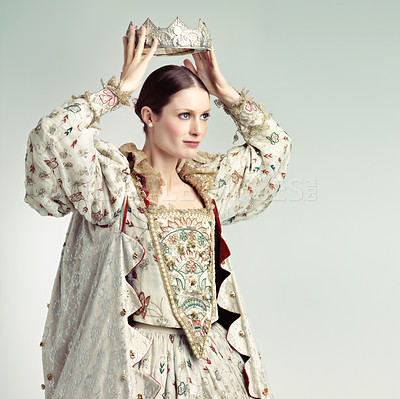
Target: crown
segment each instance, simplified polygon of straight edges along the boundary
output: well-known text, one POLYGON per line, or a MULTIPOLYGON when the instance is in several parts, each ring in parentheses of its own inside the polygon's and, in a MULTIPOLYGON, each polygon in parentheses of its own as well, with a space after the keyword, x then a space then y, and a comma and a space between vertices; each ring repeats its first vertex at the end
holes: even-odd
MULTIPOLYGON (((197 29, 192 29, 188 27, 177 17, 167 28, 163 28, 157 27, 148 17, 142 26, 148 26, 148 33, 145 42, 143 54, 147 54, 149 51, 154 39, 157 38, 159 42, 155 55, 180 55, 200 52, 210 50, 212 42, 210 34, 204 22, 200 18, 197 29)), ((140 28, 135 27, 135 46, 136 48, 139 38, 140 28)), ((126 35, 129 39, 129 27, 134 24, 130 23, 126 35)))

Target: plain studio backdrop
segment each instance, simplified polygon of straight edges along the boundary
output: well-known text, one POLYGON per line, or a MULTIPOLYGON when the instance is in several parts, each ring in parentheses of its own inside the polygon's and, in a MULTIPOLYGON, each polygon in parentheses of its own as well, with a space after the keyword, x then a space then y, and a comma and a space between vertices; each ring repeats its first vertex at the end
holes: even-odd
MULTIPOLYGON (((399 69, 400 7, 398 1, 255 0, 251 1, 75 1, 1 1, 1 144, 2 218, 1 241, 1 398, 44 398, 40 343, 51 292, 69 219, 41 217, 24 202, 24 159, 28 134, 42 117, 75 95, 102 89, 100 78, 106 81, 114 74, 119 80, 123 59, 122 39, 130 20, 140 26, 149 16, 157 26, 167 27, 178 15, 188 26, 195 27, 201 17, 211 32, 220 68, 230 84, 239 90, 246 87, 257 102, 265 102, 265 108, 293 139, 293 151, 285 182, 273 204, 255 219, 224 227, 224 234, 232 253, 233 264, 276 399, 397 399, 400 391, 399 252, 395 245, 399 240, 399 69)), ((117 145, 133 140, 141 149, 145 139, 140 124, 132 109, 126 107, 102 117, 100 137, 117 145)), ((201 150, 223 152, 231 147, 235 128, 233 120, 213 104, 207 135, 201 150)), ((146 74, 165 64, 183 64, 183 57, 154 57, 146 74)))

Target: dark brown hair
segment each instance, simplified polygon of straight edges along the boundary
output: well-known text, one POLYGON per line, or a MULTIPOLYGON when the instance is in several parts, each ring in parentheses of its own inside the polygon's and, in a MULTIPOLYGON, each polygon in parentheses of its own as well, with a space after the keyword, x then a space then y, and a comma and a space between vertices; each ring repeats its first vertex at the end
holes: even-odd
MULTIPOLYGON (((163 107, 169 103, 172 96, 182 90, 194 87, 199 87, 203 89, 209 94, 209 91, 199 77, 193 73, 187 68, 183 66, 173 65, 166 65, 155 70, 148 76, 143 85, 138 98, 135 104, 135 112, 143 123, 141 111, 144 106, 148 106, 156 115, 160 115, 163 107)), ((147 125, 144 123, 144 130, 147 131, 147 125)))

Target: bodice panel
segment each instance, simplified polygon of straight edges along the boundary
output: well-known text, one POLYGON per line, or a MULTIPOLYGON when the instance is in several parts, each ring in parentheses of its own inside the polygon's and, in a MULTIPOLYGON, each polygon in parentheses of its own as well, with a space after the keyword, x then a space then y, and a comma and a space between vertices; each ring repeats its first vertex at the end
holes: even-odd
MULTIPOLYGON (((164 318, 164 325, 183 328, 195 355, 200 357, 211 325, 218 317, 216 302, 215 273, 215 221, 213 211, 209 209, 184 209, 168 210, 164 208, 158 212, 148 214, 150 232, 155 251, 154 261, 158 270, 151 273, 141 273, 140 279, 136 279, 133 285, 138 291, 139 298, 143 301, 143 306, 132 316, 135 321, 146 322, 147 308, 152 306, 149 301, 162 302, 162 298, 167 298, 169 306, 169 316, 164 318), (153 285, 152 296, 146 297, 141 287, 153 285), (172 324, 165 321, 175 319, 172 324), (158 277, 154 282, 154 272, 158 277), (153 284, 159 284, 158 288, 153 284)), ((149 317, 147 322, 152 323, 149 317)))

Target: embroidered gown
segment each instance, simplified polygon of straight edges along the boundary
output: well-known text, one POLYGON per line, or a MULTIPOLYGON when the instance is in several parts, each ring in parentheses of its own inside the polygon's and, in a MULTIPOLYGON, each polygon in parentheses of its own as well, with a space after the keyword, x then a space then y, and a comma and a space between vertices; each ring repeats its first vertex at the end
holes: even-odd
POLYGON ((111 144, 96 138, 100 128, 96 125, 103 114, 129 104, 127 93, 121 92, 114 77, 100 91, 73 98, 43 117, 29 135, 26 162, 26 202, 41 214, 59 217, 73 213, 54 284, 41 343, 45 398, 175 398, 181 396, 192 398, 223 398, 272 397, 261 359, 230 261, 230 251, 222 236, 221 225, 249 219, 262 212, 271 202, 285 176, 292 145, 288 134, 243 91, 239 102, 229 109, 217 99, 216 104, 232 117, 245 142, 220 155, 199 151, 194 160, 180 160, 176 170, 181 178, 194 187, 203 200, 204 209, 177 209, 156 205, 163 181, 147 160, 146 154, 130 142, 118 149, 111 144))

